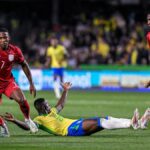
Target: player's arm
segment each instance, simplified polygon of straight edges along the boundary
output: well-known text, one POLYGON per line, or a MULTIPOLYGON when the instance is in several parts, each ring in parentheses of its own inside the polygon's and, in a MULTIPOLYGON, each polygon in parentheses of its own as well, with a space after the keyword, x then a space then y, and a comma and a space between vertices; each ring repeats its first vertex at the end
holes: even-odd
POLYGON ((148 88, 150 85, 150 81, 148 81, 145 86, 145 88, 148 88))
POLYGON ((61 83, 61 85, 63 89, 63 91, 61 97, 56 105, 57 106, 55 106, 59 113, 62 109, 63 109, 66 101, 68 91, 71 87, 72 84, 69 82, 64 82, 66 83, 61 83))
POLYGON ((68 59, 69 57, 69 55, 66 49, 64 47, 63 52, 63 56, 59 63, 62 64, 62 62, 68 59))
POLYGON ((49 68, 50 64, 51 66, 51 60, 52 62, 51 57, 51 52, 49 48, 46 50, 46 60, 44 66, 44 67, 49 68))
POLYGON ((30 85, 30 92, 32 95, 32 92, 35 98, 36 95, 36 90, 34 86, 31 73, 28 63, 25 61, 24 61, 19 65, 21 65, 24 72, 29 81, 30 85))
POLYGON ((4 113, 6 114, 2 116, 5 120, 9 121, 15 124, 19 127, 25 130, 30 130, 30 129, 26 123, 25 125, 25 122, 18 120, 10 113, 4 113))
MULTIPOLYGON (((150 29, 148 27, 148 30, 146 34, 146 39, 148 43, 148 44, 150 48, 150 29)), ((150 85, 150 81, 148 81, 145 86, 145 88, 148 88, 150 85)))
POLYGON ((69 54, 67 50, 68 49, 65 49, 64 56, 65 59, 68 59, 69 58, 69 54))
POLYGON ((44 67, 49 68, 49 66, 51 63, 51 57, 49 56, 46 57, 46 63, 45 61, 44 67))
POLYGON ((69 55, 69 54, 66 48, 64 48, 63 51, 64 55, 63 59, 66 59, 64 60, 68 59, 69 55))

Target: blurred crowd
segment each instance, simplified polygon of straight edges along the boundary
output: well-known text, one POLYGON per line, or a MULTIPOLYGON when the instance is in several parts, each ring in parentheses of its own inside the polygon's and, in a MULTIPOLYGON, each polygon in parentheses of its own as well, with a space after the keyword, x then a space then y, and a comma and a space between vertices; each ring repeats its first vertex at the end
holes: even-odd
POLYGON ((150 62, 150 52, 147 44, 145 39, 144 30, 146 27, 146 23, 141 21, 136 20, 135 14, 131 13, 127 16, 123 16, 120 12, 115 12, 108 16, 102 15, 94 15, 89 17, 82 13, 78 16, 75 23, 69 24, 59 24, 52 26, 48 20, 40 20, 34 12, 29 20, 27 17, 22 20, 14 16, 13 14, 8 16, 4 14, 0 14, 0 23, 6 26, 10 31, 12 39, 12 42, 16 44, 21 47, 25 56, 29 63, 33 67, 42 67, 45 61, 45 56, 46 50, 50 42, 49 41, 51 36, 56 35, 61 43, 65 46, 69 54, 68 62, 68 66, 73 68, 77 68, 83 64, 88 65, 111 64, 121 64, 125 65, 129 64, 134 65, 138 64, 143 65, 148 65, 150 62))

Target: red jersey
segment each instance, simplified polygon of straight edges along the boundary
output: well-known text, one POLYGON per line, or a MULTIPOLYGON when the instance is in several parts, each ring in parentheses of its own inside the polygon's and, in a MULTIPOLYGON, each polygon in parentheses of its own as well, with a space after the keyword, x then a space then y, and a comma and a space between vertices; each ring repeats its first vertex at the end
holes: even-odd
POLYGON ((13 68, 14 63, 18 63, 18 64, 23 62, 24 61, 24 57, 20 49, 17 47, 13 45, 9 44, 8 49, 6 50, 2 50, 0 47, 0 82, 6 82, 13 78, 12 72, 11 72, 12 70, 12 66, 13 68))
POLYGON ((146 39, 148 43, 148 44, 150 48, 150 33, 149 31, 146 35, 146 39))

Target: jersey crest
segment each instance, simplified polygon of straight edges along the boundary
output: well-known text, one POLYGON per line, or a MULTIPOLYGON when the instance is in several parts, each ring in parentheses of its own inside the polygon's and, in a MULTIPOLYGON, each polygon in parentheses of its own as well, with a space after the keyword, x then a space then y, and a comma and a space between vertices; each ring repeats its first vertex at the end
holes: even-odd
POLYGON ((13 54, 9 54, 8 56, 8 60, 11 61, 15 60, 14 59, 14 55, 13 54))

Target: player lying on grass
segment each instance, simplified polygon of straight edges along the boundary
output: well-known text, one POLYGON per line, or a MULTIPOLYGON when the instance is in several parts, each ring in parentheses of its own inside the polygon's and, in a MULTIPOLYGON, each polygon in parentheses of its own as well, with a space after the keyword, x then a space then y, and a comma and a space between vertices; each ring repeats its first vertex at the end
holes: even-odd
MULTIPOLYGON (((34 105, 39 114, 34 120, 38 128, 43 130, 49 133, 51 133, 55 135, 68 136, 79 136, 90 135, 96 132, 100 131, 104 129, 113 129, 126 128, 130 128, 132 125, 136 130, 139 126, 138 120, 139 116, 138 110, 135 111, 132 119, 125 119, 121 118, 107 117, 103 118, 97 117, 85 119, 77 119, 79 120, 65 118, 59 115, 58 113, 63 109, 67 95, 67 93, 71 86, 71 83, 67 82, 62 84, 61 85, 63 89, 64 89, 61 97, 55 107, 51 108, 47 101, 43 98, 39 98, 35 100, 34 105)), ((29 127, 25 123, 14 118, 12 114, 8 113, 7 113, 2 117, 6 120, 12 122, 22 128, 22 129, 29 130, 29 127)), ((141 120, 142 124, 142 129, 146 125, 149 119, 150 115, 150 110, 148 109, 147 109, 141 120)))

